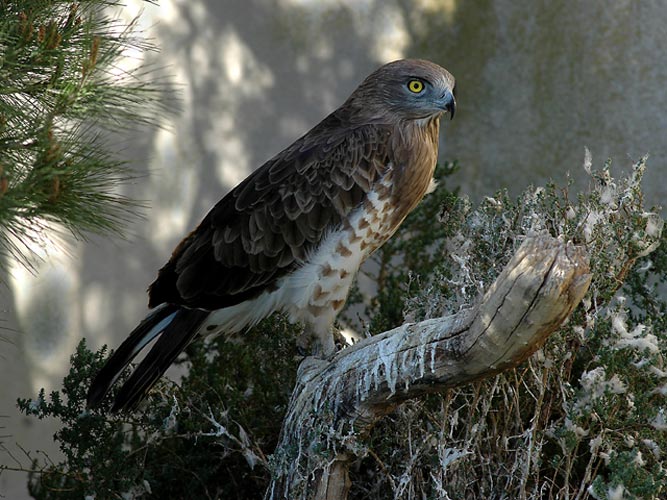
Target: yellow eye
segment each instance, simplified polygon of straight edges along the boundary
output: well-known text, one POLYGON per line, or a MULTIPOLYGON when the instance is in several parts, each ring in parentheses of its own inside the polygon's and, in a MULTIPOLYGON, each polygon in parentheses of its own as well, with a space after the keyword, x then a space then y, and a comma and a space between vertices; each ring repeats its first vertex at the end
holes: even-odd
POLYGON ((423 82, 419 80, 413 79, 408 82, 408 88, 411 92, 415 93, 419 93, 423 91, 424 90, 424 86, 423 82))

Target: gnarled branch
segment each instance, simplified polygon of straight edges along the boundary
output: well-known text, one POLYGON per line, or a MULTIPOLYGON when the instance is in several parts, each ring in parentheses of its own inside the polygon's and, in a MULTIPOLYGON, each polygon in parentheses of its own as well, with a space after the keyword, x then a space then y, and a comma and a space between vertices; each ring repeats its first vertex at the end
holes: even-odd
POLYGON ((528 236, 478 305, 454 315, 404 325, 359 343, 338 353, 329 361, 307 359, 302 363, 274 457, 275 475, 265 498, 272 499, 295 499, 340 500, 346 498, 349 488, 348 466, 354 457, 353 448, 355 436, 363 435, 375 421, 388 413, 403 401, 477 380, 516 366, 541 346, 547 337, 563 323, 582 299, 591 281, 587 255, 583 249, 547 236, 528 236))

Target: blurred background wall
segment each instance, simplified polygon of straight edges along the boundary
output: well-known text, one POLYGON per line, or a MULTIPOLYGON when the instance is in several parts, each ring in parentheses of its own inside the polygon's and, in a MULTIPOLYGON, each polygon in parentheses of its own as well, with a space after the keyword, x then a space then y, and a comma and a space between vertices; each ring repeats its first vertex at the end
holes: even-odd
MULTIPOLYGON (((143 177, 127 188, 128 195, 150 202, 145 219, 129 227, 127 242, 96 237, 85 243, 63 242, 33 276, 15 267, 0 291, 0 436, 5 447, 21 457, 17 443, 29 450, 46 450, 56 458, 51 438, 54 423, 29 421, 20 416, 14 407, 15 398, 35 395, 40 387, 57 388, 68 367, 68 358, 81 337, 86 337, 93 349, 105 343, 115 346, 146 313, 146 288, 179 240, 229 188, 336 108, 368 73, 386 61, 403 57, 429 58, 450 70, 457 79, 458 109, 456 119, 443 125, 441 160, 459 159, 462 169, 449 182, 476 200, 504 187, 516 194, 531 183, 543 183, 549 178, 563 182, 568 171, 580 181, 585 147, 590 148, 596 167, 611 157, 617 169, 626 168, 641 155, 650 154, 646 186, 650 203, 663 204, 667 190, 667 90, 667 8, 662 1, 475 0, 162 0, 155 6, 129 0, 119 15, 129 20, 141 12, 140 25, 160 48, 160 54, 130 55, 129 64, 154 63, 182 97, 182 112, 164 118, 164 129, 143 131, 126 139, 123 154, 143 177)), ((0 476, 0 492, 13 499, 26 498, 24 476, 7 473, 0 476)), ((13 464, 7 454, 0 452, 0 463, 13 464)))

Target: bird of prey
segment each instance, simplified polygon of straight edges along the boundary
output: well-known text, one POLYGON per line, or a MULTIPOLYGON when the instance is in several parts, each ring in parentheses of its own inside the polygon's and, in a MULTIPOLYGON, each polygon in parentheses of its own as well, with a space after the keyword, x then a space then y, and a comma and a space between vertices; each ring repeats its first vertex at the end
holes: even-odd
POLYGON ((303 323, 318 347, 317 354, 324 357, 336 351, 332 333, 334 319, 345 303, 353 279, 362 262, 394 233, 429 189, 437 160, 440 117, 446 113, 455 116, 454 77, 441 66, 425 60, 406 59, 388 63, 370 74, 338 109, 247 177, 216 204, 193 232, 183 239, 149 288, 149 307, 153 309, 117 349, 94 379, 88 394, 88 406, 97 406, 133 358, 156 337, 160 337, 118 392, 112 410, 133 408, 194 338, 221 333, 232 334, 254 325, 275 311, 284 311, 291 321, 303 323))

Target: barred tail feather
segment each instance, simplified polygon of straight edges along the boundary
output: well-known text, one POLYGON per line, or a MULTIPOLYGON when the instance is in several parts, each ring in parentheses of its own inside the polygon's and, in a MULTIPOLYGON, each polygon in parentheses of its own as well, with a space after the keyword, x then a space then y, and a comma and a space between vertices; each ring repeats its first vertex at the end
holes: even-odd
POLYGON ((196 335, 204 319, 208 316, 209 312, 196 309, 186 309, 175 305, 167 304, 157 309, 147 317, 133 330, 129 336, 111 356, 92 382, 87 398, 88 407, 94 407, 99 405, 123 371, 145 346, 158 336, 162 334, 145 358, 136 368, 121 388, 113 404, 112 411, 118 411, 132 408, 141 400, 159 378, 196 335))

